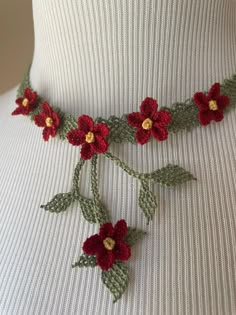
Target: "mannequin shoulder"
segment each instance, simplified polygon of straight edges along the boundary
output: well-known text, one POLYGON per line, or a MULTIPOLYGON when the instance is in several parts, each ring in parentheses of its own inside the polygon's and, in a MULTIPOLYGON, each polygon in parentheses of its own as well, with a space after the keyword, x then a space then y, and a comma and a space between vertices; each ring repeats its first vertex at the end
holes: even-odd
POLYGON ((0 117, 5 117, 3 116, 7 115, 12 112, 15 108, 16 107, 15 102, 16 98, 17 90, 18 87, 14 87, 6 92, 4 94, 0 95, 0 117))

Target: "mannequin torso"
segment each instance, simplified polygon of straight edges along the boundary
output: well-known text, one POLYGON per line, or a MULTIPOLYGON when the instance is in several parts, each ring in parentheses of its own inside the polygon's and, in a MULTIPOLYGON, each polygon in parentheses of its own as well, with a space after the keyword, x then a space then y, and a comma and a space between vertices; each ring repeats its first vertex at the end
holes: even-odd
MULTIPOLYGON (((147 230, 148 236, 134 248, 129 262, 130 278, 129 288, 120 301, 113 305, 108 293, 101 284, 100 273, 94 269, 72 269, 71 264, 80 256, 82 242, 89 236, 97 232, 97 228, 84 221, 76 204, 61 215, 51 215, 38 207, 55 194, 69 189, 73 170, 79 157, 79 150, 57 139, 44 143, 40 131, 24 117, 11 117, 16 93, 16 88, 1 97, 0 113, 2 130, 0 136, 1 157, 0 210, 0 254, 1 258, 0 287, 0 309, 2 314, 192 314, 233 314, 236 310, 235 259, 236 224, 235 211, 236 199, 235 182, 236 115, 235 110, 228 114, 220 124, 213 123, 206 128, 197 128, 190 132, 172 136, 164 143, 150 142, 145 147, 129 144, 113 145, 110 150, 134 168, 145 171, 151 171, 169 163, 176 163, 191 171, 199 180, 195 183, 189 183, 173 189, 156 188, 160 198, 160 210, 148 228, 137 207, 138 184, 106 160, 100 159, 100 194, 111 214, 114 223, 122 217, 131 225, 147 230)), ((66 112, 77 116, 83 113, 96 117, 101 116, 106 118, 113 114, 120 116, 124 113, 135 111, 144 97, 149 96, 156 98, 161 106, 167 106, 176 101, 182 101, 198 90, 206 90, 215 82, 230 77, 235 71, 236 50, 235 29, 236 1, 143 1, 141 5, 135 1, 108 2, 84 1, 65 3, 54 1, 46 4, 39 0, 34 0, 35 50, 31 73, 32 86, 52 104, 57 105, 66 112)), ((84 176, 82 183, 84 194, 89 196, 89 183, 84 176)))

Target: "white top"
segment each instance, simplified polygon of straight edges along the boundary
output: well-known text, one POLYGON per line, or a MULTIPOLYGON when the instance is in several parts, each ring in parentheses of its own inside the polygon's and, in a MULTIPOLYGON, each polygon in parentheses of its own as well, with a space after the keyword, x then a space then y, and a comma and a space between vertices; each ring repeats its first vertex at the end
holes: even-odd
MULTIPOLYGON (((56 193, 70 191, 74 167, 79 159, 79 149, 57 139, 51 139, 46 144, 41 137, 42 129, 37 127, 24 116, 13 117, 9 114, 15 109, 16 88, 0 97, 0 314, 8 315, 35 314, 65 315, 72 314, 126 314, 130 315, 183 314, 236 314, 236 214, 236 110, 232 111, 219 123, 170 136, 167 141, 160 143, 154 140, 144 146, 128 144, 111 145, 109 151, 140 171, 151 171, 171 163, 180 165, 195 175, 199 181, 186 183, 175 188, 165 188, 155 185, 155 193, 160 197, 160 209, 148 227, 138 205, 139 183, 103 157, 99 158, 99 183, 101 198, 109 210, 114 224, 118 219, 125 219, 129 225, 146 230, 149 234, 132 248, 132 256, 128 262, 130 278, 128 289, 117 303, 113 305, 111 295, 101 282, 99 268, 72 269, 71 264, 77 260, 82 252, 82 245, 86 238, 98 232, 97 227, 85 221, 76 203, 65 212, 57 215, 46 212, 39 206, 49 201, 56 193)), ((85 114, 107 118, 112 114, 120 116, 124 113, 137 111, 142 100, 147 96, 156 98, 160 106, 167 106, 176 101, 182 101, 199 91, 206 91, 215 82, 221 82, 236 72, 236 0, 149 0, 145 1, 123 0, 99 1, 95 0, 57 1, 33 0, 35 28, 35 50, 31 74, 32 86, 53 105, 58 105, 62 110, 77 116, 85 114)), ((84 194, 90 197, 88 174, 89 168, 84 166, 81 186, 84 194)))

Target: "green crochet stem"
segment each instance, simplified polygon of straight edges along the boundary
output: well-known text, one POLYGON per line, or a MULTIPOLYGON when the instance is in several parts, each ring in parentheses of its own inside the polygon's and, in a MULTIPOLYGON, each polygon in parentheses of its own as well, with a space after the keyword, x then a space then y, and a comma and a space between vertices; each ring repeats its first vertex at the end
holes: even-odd
POLYGON ((93 195, 94 209, 94 213, 96 221, 99 225, 101 225, 106 222, 109 222, 110 220, 108 213, 104 206, 102 204, 100 200, 98 185, 98 181, 97 166, 98 157, 96 153, 92 158, 91 161, 91 169, 90 176, 91 186, 91 190, 93 195))
MULTIPOLYGON (((90 172, 90 179, 91 191, 93 196, 92 199, 82 195, 80 189, 80 178, 82 169, 86 160, 80 159, 76 166, 74 173, 72 187, 72 191, 67 193, 62 193, 55 195, 51 201, 41 207, 49 211, 58 213, 64 211, 76 200, 78 200, 83 216, 88 222, 93 223, 102 224, 111 220, 106 209, 100 200, 98 184, 98 175, 97 168, 98 156, 96 153, 89 162, 91 167, 90 172)), ((114 163, 131 176, 139 180, 140 184, 140 188, 138 202, 139 206, 142 210, 147 220, 147 224, 151 221, 158 207, 158 201, 149 186, 149 183, 156 183, 168 187, 174 186, 191 180, 196 180, 191 173, 176 165, 170 165, 149 173, 140 173, 130 168, 127 164, 116 157, 109 152, 105 152, 103 155, 114 163)))
POLYGON ((128 174, 133 177, 137 178, 137 179, 141 180, 146 178, 144 173, 140 173, 130 168, 126 163, 122 161, 117 157, 116 157, 109 152, 107 152, 103 153, 104 156, 115 163, 118 166, 122 169, 128 174))
POLYGON ((98 185, 98 181, 97 166, 98 157, 96 153, 91 159, 91 172, 90 176, 91 180, 91 191, 92 191, 95 204, 98 204, 100 201, 98 185))
POLYGON ((122 161, 117 157, 113 155, 109 152, 106 152, 102 154, 107 158, 112 161, 118 166, 131 176, 141 181, 160 182, 158 183, 164 186, 173 186, 185 181, 192 179, 196 180, 196 178, 195 178, 183 169, 176 165, 172 165, 170 164, 166 167, 160 170, 154 171, 150 173, 140 173, 130 168, 126 163, 122 161), (170 172, 173 177, 178 171, 178 179, 176 179, 176 182, 172 180, 171 182, 164 181, 163 178, 164 173, 166 173, 162 171, 170 172), (181 180, 180 180, 179 176, 182 176, 181 180))
POLYGON ((74 172, 73 181, 73 185, 72 194, 73 192, 78 199, 79 199, 81 195, 80 193, 79 184, 81 172, 83 165, 84 167, 85 162, 86 161, 81 158, 77 164, 75 169, 74 172))

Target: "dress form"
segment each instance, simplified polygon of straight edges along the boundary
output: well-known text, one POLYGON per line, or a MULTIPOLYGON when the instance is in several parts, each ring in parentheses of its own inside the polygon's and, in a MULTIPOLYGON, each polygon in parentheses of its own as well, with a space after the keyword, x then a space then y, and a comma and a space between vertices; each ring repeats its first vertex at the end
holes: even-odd
MULTIPOLYGON (((125 144, 111 147, 112 152, 139 170, 149 171, 170 163, 176 163, 190 170, 198 179, 198 183, 191 183, 172 189, 156 188, 160 198, 160 210, 148 228, 137 207, 137 183, 107 161, 100 159, 100 193, 115 222, 123 217, 130 225, 148 230, 148 236, 134 247, 129 265, 131 278, 128 290, 121 300, 114 305, 108 293, 101 284, 99 271, 94 269, 82 270, 71 270, 71 265, 80 255, 82 242, 89 236, 97 232, 97 228, 84 221, 77 206, 72 207, 65 213, 56 216, 45 212, 38 207, 57 193, 69 190, 73 170, 79 157, 79 149, 55 139, 44 144, 39 129, 23 117, 11 117, 16 93, 15 89, 1 97, 0 113, 2 129, 0 135, 1 150, 0 251, 1 260, 0 285, 0 311, 5 314, 232 314, 236 311, 235 300, 236 291, 235 278, 235 209, 236 205, 235 172, 236 115, 234 111, 227 115, 222 123, 172 136, 164 143, 150 142, 144 147, 125 144)), ((156 98, 160 106, 167 106, 177 100, 182 101, 198 90, 207 90, 213 82, 221 81, 236 72, 235 1, 177 1, 151 0, 140 3, 136 1, 107 2, 87 1, 66 2, 34 0, 35 49, 31 73, 32 86, 51 103, 74 115, 85 113, 93 117, 102 116, 106 118, 113 114, 120 116, 124 113, 135 111, 144 97, 149 96, 156 98)), ((83 182, 84 193, 89 195, 89 183, 84 176, 83 182)))

